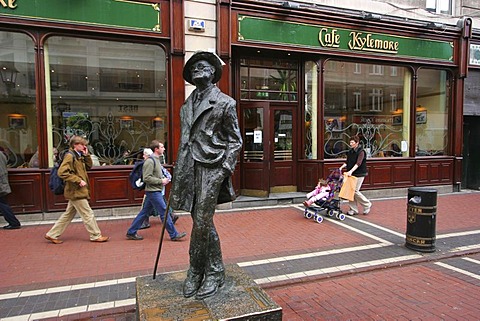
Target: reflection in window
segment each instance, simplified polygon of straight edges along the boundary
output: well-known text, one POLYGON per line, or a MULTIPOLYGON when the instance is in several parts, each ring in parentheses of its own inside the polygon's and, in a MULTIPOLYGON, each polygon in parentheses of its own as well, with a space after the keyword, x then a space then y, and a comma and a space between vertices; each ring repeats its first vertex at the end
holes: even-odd
POLYGON ((289 101, 297 101, 298 97, 297 82, 297 65, 289 61, 279 60, 268 60, 242 59, 240 71, 241 77, 241 100, 266 100, 289 101))
POLYGON ((450 80, 447 72, 443 70, 422 69, 419 69, 417 87, 416 126, 416 156, 443 155, 448 153, 448 119, 450 84, 450 80))
POLYGON ((120 42, 85 39, 69 37, 52 37, 47 40, 45 53, 48 70, 46 74, 48 119, 52 134, 49 138, 51 147, 60 150, 67 148, 68 139, 73 135, 84 135, 90 142, 90 147, 96 165, 115 165, 132 164, 136 159, 140 159, 142 148, 149 145, 151 140, 158 139, 167 145, 166 72, 166 61, 164 52, 159 46, 120 42))
POLYGON ((318 86, 317 65, 313 62, 309 61, 305 63, 305 136, 304 157, 307 159, 318 159, 318 146, 316 136, 317 138, 318 119, 318 86))
POLYGON ((396 67, 396 73, 384 73, 384 68, 392 69, 386 66, 343 62, 337 62, 327 61, 325 67, 324 145, 324 158, 331 158, 344 157, 349 147, 349 139, 354 135, 360 136, 368 157, 408 156, 407 150, 401 151, 402 141, 409 142, 409 126, 408 121, 410 113, 410 85, 411 76, 407 69, 400 67, 396 67), (363 70, 371 70, 368 74, 357 72, 363 70), (384 106, 396 106, 391 108, 384 108, 384 106))
POLYGON ((263 162, 263 108, 250 108, 248 109, 244 109, 244 153, 243 157, 245 162, 263 162))
POLYGON ((34 64, 34 45, 32 39, 20 33, 0 31, 0 108, 2 115, 0 119, 0 150, 4 152, 8 160, 8 167, 39 167, 37 128, 37 116, 34 64))

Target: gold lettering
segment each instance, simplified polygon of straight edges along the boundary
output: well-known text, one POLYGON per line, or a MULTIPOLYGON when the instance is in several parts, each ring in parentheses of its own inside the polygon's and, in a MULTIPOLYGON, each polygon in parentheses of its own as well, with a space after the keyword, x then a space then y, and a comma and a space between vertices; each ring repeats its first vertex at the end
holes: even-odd
POLYGON ((335 29, 331 29, 333 30, 329 33, 327 28, 322 28, 319 33, 319 40, 320 44, 324 47, 332 47, 336 48, 339 47, 340 43, 340 35, 337 34, 337 30, 335 29))
POLYGON ((369 33, 365 35, 360 32, 350 32, 350 39, 348 43, 349 49, 354 50, 371 51, 375 52, 392 53, 397 53, 399 46, 399 42, 396 42, 387 40, 375 39, 373 35, 369 33))
POLYGON ((8 0, 8 2, 5 1, 7 0, 0 0, 0 5, 5 8, 15 9, 18 6, 15 4, 16 0, 8 0))

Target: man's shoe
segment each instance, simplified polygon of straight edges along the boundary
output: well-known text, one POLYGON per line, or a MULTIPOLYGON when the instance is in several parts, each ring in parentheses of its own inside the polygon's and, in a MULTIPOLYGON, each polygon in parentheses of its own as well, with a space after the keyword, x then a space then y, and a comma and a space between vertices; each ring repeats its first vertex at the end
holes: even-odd
POLYGON ((365 208, 363 214, 366 215, 370 213, 372 205, 368 206, 370 207, 365 208))
POLYGON ((110 239, 109 238, 108 236, 102 236, 98 238, 93 240, 89 240, 92 242, 106 242, 110 239))
POLYGON ((19 229, 22 227, 19 225, 16 226, 12 225, 7 225, 2 227, 4 228, 3 229, 11 230, 15 229, 19 229))
POLYGON ((64 242, 58 239, 53 238, 47 235, 46 235, 44 236, 46 240, 48 240, 53 243, 56 244, 61 244, 64 242))
POLYGON ((142 226, 138 229, 146 229, 151 227, 151 225, 149 224, 142 224, 142 226))
POLYGON ((195 297, 197 299, 203 299, 212 296, 217 292, 219 288, 223 286, 224 282, 224 276, 221 277, 207 276, 204 281, 200 288, 198 290, 195 297))
POLYGON ((351 216, 355 215, 359 214, 358 213, 352 210, 350 210, 346 213, 351 216))
POLYGON ((203 275, 199 275, 195 274, 190 275, 190 271, 187 275, 187 277, 184 282, 183 287, 183 291, 184 297, 188 298, 191 297, 196 294, 201 285, 201 282, 203 278, 203 275))
POLYGON ((126 234, 127 239, 132 240, 143 240, 143 237, 140 235, 136 233, 135 234, 131 235, 133 234, 126 234))
POLYGON ((180 232, 182 233, 178 233, 175 237, 171 238, 172 241, 178 241, 183 238, 187 235, 185 232, 180 232))

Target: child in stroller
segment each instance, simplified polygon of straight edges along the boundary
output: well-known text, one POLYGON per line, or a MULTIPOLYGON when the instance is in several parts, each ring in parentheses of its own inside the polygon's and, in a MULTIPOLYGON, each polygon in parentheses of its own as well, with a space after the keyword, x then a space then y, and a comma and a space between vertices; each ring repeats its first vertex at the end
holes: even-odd
POLYGON ((304 207, 309 207, 314 203, 317 201, 321 200, 328 197, 330 193, 331 189, 326 180, 320 178, 314 190, 307 194, 307 200, 302 203, 306 206, 304 207))
POLYGON ((319 212, 324 212, 331 217, 335 216, 338 220, 344 220, 346 215, 342 213, 340 206, 340 199, 338 195, 342 185, 343 178, 340 169, 334 169, 327 178, 327 180, 320 179, 315 190, 307 194, 308 200, 303 203, 305 206, 304 216, 309 219, 313 217, 316 222, 321 223, 323 219, 319 212))

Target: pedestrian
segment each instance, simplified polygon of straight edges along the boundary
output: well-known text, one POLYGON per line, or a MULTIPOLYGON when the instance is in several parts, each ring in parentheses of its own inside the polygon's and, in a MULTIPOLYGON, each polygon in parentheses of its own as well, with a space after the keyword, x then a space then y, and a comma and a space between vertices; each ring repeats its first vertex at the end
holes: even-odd
POLYGON ((6 199, 7 195, 11 193, 11 189, 9 184, 7 166, 7 158, 5 154, 1 150, 0 155, 0 211, 3 215, 5 220, 7 221, 8 225, 3 226, 3 229, 11 230, 16 229, 22 228, 20 223, 14 214, 6 199))
MULTIPOLYGON (((147 217, 146 217, 141 226, 140 229, 145 229, 150 228, 150 224, 149 219, 150 216, 158 216, 158 214, 155 209, 154 207, 152 211, 147 217)), ((143 157, 144 161, 150 157, 153 153, 153 151, 149 148, 144 148, 143 151, 143 157)), ((163 162, 161 162, 162 164, 162 171, 165 177, 170 181, 171 181, 171 176, 167 169, 166 170, 163 166, 163 162)), ((176 216, 170 208, 169 214, 171 217, 173 225, 174 224, 175 224, 178 219, 178 218, 177 214, 176 216)), ((143 208, 145 201, 146 197, 145 194, 142 203, 142 208, 143 208)), ((162 193, 165 199, 165 185, 162 191, 162 193)))
POLYGON ((347 169, 346 176, 353 176, 357 177, 357 182, 354 195, 354 200, 349 202, 349 209, 347 214, 352 215, 356 215, 359 213, 358 206, 359 203, 363 208, 363 214, 369 214, 371 210, 372 204, 360 191, 363 182, 368 173, 366 163, 367 159, 365 150, 360 144, 360 138, 356 135, 351 137, 349 143, 350 149, 347 153, 347 158, 346 163, 342 164, 339 171, 346 167, 347 169))
POLYGON ((95 242, 106 242, 110 238, 102 235, 95 218, 94 213, 89 204, 90 194, 90 186, 87 172, 92 166, 92 160, 89 154, 87 146, 88 143, 86 139, 80 136, 72 136, 69 141, 70 150, 64 154, 63 160, 58 170, 58 176, 65 181, 64 197, 68 200, 66 211, 61 215, 50 230, 46 233, 45 238, 55 244, 59 244, 64 243, 59 238, 73 219, 76 213, 78 212, 90 236, 90 241, 95 242))
POLYGON ((314 203, 317 201, 327 197, 330 195, 330 191, 331 189, 326 180, 320 178, 314 190, 307 194, 307 200, 303 202, 304 206, 309 207, 314 203))
POLYGON ((225 282, 225 270, 222 258, 220 242, 213 220, 216 205, 234 200, 235 196, 231 179, 243 143, 239 129, 235 100, 221 92, 214 84, 218 82, 222 73, 222 62, 218 56, 210 52, 200 51, 193 54, 183 69, 183 78, 196 87, 182 106, 180 112, 181 134, 175 169, 173 174, 172 197, 172 209, 181 209, 191 213, 193 224, 189 251, 190 257, 190 265, 183 287, 183 293, 185 297, 195 296, 197 300, 214 295, 225 282))
POLYGON ((183 232, 179 233, 173 224, 171 216, 166 214, 166 204, 162 192, 165 186, 171 181, 163 175, 162 166, 159 159, 164 152, 164 145, 157 140, 153 140, 150 147, 153 152, 153 154, 145 160, 143 167, 143 180, 146 184, 145 191, 145 200, 142 208, 132 223, 126 234, 127 239, 132 240, 143 240, 143 237, 137 233, 145 219, 148 218, 149 214, 155 209, 164 223, 167 231, 172 241, 177 241, 185 237, 187 233, 183 232))

